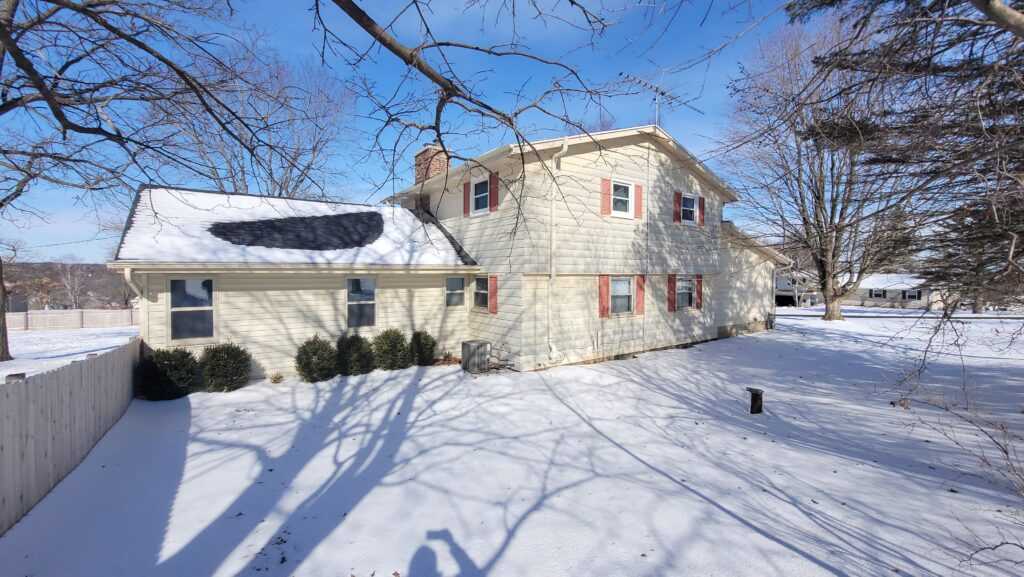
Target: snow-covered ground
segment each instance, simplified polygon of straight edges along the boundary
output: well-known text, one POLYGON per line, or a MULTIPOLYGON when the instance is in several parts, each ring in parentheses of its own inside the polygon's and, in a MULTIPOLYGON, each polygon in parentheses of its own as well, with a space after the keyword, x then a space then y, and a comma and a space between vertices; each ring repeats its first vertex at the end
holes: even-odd
POLYGON ((122 345, 138 334, 138 327, 62 330, 9 331, 8 336, 14 360, 0 363, 0 383, 7 374, 24 372, 28 374, 43 372, 85 357, 91 353, 101 353, 122 345))
MULTIPOLYGON (((940 433, 952 426, 967 445, 975 441, 946 414, 915 403, 909 411, 892 406, 898 381, 912 374, 930 334, 926 326, 907 319, 857 319, 840 323, 781 318, 778 330, 600 364, 472 377, 453 367, 417 368, 316 384, 260 382, 235 393, 199 394, 169 403, 136 402, 83 463, 0 541, 3 574, 20 576, 261 575, 343 576, 608 576, 1015 575, 1014 568, 962 563, 974 537, 988 539, 1012 529, 1001 512, 1019 506, 1004 484, 940 433), (746 385, 766 389, 766 414, 749 416, 746 385)), ((962 352, 950 346, 949 337, 934 339, 932 360, 920 380, 926 396, 962 401, 962 376, 978 391, 978 403, 1018 428, 1024 401, 1024 352, 1007 340, 1016 325, 1003 319, 955 325, 967 338, 962 352)))

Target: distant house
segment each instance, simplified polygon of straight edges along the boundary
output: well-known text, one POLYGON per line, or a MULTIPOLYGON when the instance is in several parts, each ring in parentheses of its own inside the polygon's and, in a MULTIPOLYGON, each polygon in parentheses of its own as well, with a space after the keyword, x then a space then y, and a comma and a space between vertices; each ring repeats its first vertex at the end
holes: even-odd
POLYGON ((875 307, 930 308, 941 305, 940 294, 927 286, 922 279, 912 274, 902 273, 893 274, 876 274, 865 277, 860 284, 858 290, 843 299, 844 304, 875 307))
POLYGON ((775 301, 777 306, 814 306, 823 301, 820 294, 816 276, 806 271, 787 270, 776 274, 775 281, 775 301))
POLYGON ((133 206, 112 268, 120 270, 141 296, 141 335, 149 346, 201 348, 212 343, 235 342, 249 348, 261 372, 291 372, 296 347, 313 334, 333 338, 346 331, 371 335, 386 328, 429 330, 439 341, 439 350, 459 354, 463 340, 487 340, 497 361, 518 370, 606 358, 765 328, 774 308, 774 266, 789 259, 755 242, 722 219, 722 208, 738 196, 660 128, 651 126, 536 142, 528 149, 504 145, 452 168, 438 147, 427 146, 416 156, 414 185, 390 198, 390 207, 292 200, 161 188, 142 188, 133 206))

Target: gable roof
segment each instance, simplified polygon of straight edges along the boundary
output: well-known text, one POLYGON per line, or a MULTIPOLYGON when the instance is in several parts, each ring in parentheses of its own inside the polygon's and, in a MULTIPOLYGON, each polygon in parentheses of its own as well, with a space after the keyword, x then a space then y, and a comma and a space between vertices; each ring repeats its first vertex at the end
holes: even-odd
POLYGON ((908 273, 892 273, 890 274, 874 274, 864 277, 859 286, 860 289, 881 289, 904 290, 922 288, 925 283, 924 279, 908 273))
POLYGON ((547 151, 559 149, 563 143, 570 147, 597 143, 599 146, 610 140, 632 136, 645 136, 662 146, 664 150, 688 166, 714 186, 727 203, 739 200, 738 193, 714 174, 710 169, 660 126, 654 124, 634 127, 596 132, 532 141, 528 145, 508 144, 497 147, 475 158, 470 162, 464 162, 450 169, 447 174, 439 174, 421 183, 412 185, 395 194, 393 198, 398 198, 418 190, 425 186, 443 182, 445 178, 450 180, 456 179, 471 166, 486 165, 504 158, 524 155, 529 159, 536 160, 538 155, 547 151))
POLYGON ((128 217, 113 264, 143 263, 292 264, 339 266, 444 266, 476 265, 460 256, 461 249, 439 224, 423 222, 411 211, 403 208, 223 193, 174 188, 146 187, 140 189, 128 217))

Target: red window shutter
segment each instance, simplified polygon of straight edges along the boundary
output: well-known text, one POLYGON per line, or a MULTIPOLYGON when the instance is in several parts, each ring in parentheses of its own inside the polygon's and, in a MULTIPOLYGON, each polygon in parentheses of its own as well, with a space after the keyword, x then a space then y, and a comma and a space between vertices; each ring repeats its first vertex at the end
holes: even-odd
POLYGON ((637 275, 635 280, 636 290, 636 298, 635 313, 639 315, 644 315, 645 291, 645 275, 637 275))
POLYGON ((678 191, 674 193, 673 218, 673 223, 681 223, 682 196, 682 193, 678 191))
POLYGON ((675 312, 677 309, 676 295, 677 279, 675 274, 669 274, 667 277, 667 306, 668 312, 675 312))
POLYGON ((702 308, 703 294, 703 279, 701 274, 697 274, 695 282, 695 306, 698 310, 702 308))
POLYGON ((604 318, 609 317, 610 313, 610 277, 607 275, 601 275, 598 277, 599 283, 599 317, 604 318))
POLYGON ((497 314, 498 310, 498 281, 497 276, 488 276, 488 312, 491 314, 497 314))
POLYGON ((498 209, 499 203, 499 180, 497 172, 491 172, 489 179, 489 211, 494 212, 498 209))
POLYGON ((471 186, 469 182, 465 182, 463 186, 463 208, 464 216, 468 216, 470 213, 470 190, 471 186))
POLYGON ((601 215, 606 216, 611 214, 611 179, 601 179, 601 215))
POLYGON ((699 210, 698 221, 700 226, 703 226, 705 222, 705 197, 699 197, 699 210))
POLYGON ((635 218, 639 219, 642 218, 643 212, 643 186, 640 184, 634 184, 634 190, 635 196, 634 200, 635 214, 635 218))

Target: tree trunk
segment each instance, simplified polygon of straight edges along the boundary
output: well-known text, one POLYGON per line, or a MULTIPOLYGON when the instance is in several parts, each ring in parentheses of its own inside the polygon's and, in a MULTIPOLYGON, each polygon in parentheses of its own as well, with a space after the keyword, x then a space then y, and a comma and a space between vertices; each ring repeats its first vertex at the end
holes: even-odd
POLYGON ((826 310, 822 320, 844 320, 841 309, 841 302, 833 297, 826 297, 826 310))
POLYGON ((8 340, 6 320, 7 304, 7 298, 6 287, 4 283, 3 266, 2 258, 0 261, 0 362, 12 360, 8 340))

